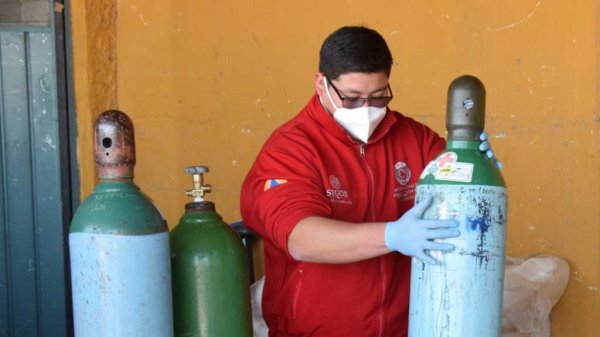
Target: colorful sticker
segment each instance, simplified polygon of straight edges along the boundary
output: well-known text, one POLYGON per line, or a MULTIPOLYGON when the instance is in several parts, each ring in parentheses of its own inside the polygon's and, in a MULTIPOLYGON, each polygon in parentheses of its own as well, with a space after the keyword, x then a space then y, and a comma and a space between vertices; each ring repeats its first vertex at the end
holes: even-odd
POLYGON ((268 179, 265 183, 264 187, 264 191, 266 191, 279 185, 287 183, 287 180, 283 179, 268 179))
POLYGON ((455 152, 447 152, 442 155, 436 159, 436 165, 440 168, 441 168, 451 163, 457 162, 458 156, 455 152))
POLYGON ((420 176, 420 179, 424 179, 427 175, 434 174, 437 170, 437 166, 435 162, 433 161, 432 161, 428 163, 428 164, 424 169, 420 176))
POLYGON ((471 182, 472 180, 474 166, 472 163, 458 162, 458 155, 454 152, 446 152, 434 161, 428 164, 422 173, 421 178, 423 178, 431 173, 436 180, 440 180, 460 182, 471 182))
POLYGON ((441 180, 461 182, 471 182, 472 178, 474 165, 471 163, 453 162, 455 163, 448 163, 443 167, 439 168, 439 170, 434 174, 435 180, 441 180))

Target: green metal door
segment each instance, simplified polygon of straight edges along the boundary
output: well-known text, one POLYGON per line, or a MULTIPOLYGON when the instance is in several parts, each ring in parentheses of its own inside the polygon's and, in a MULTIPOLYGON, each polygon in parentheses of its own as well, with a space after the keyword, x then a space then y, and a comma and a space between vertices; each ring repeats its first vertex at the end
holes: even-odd
POLYGON ((71 330, 69 321, 68 284, 65 237, 70 208, 70 192, 68 174, 68 136, 66 132, 66 102, 63 88, 65 81, 59 76, 63 62, 57 62, 57 41, 55 29, 54 1, 2 0, 0 4, 0 336, 40 336, 57 337, 69 335, 71 330))

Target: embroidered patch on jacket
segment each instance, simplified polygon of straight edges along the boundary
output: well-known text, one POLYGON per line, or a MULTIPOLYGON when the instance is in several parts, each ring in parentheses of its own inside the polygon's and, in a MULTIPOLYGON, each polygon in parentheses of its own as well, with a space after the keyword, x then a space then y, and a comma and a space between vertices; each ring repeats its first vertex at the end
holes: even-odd
POLYGON ((329 199, 332 203, 346 204, 351 205, 352 201, 350 200, 349 195, 347 190, 343 189, 342 184, 339 178, 334 175, 329 175, 329 182, 332 188, 326 188, 326 194, 329 199))
POLYGON ((397 162, 394 166, 396 180, 403 186, 406 186, 410 180, 411 176, 411 172, 406 163, 404 162, 397 162))
POLYGON ((394 197, 402 201, 409 201, 414 199, 415 193, 415 183, 410 183, 411 178, 412 176, 411 171, 408 166, 405 162, 399 161, 394 164, 394 175, 396 179, 400 186, 394 187, 394 197))
POLYGON ((268 179, 265 183, 264 187, 264 191, 266 191, 277 186, 287 183, 287 180, 283 179, 268 179))

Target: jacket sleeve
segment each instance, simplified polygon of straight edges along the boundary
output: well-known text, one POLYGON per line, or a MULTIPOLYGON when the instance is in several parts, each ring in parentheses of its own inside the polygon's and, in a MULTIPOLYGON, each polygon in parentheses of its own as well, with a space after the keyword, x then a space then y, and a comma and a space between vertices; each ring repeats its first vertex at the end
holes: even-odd
POLYGON ((423 162, 422 164, 425 166, 439 155, 444 150, 446 146, 446 142, 444 138, 440 137, 437 133, 427 126, 411 119, 409 119, 411 122, 411 126, 416 137, 421 149, 421 153, 423 162))
POLYGON ((425 165, 431 161, 440 154, 444 150, 446 146, 446 142, 444 138, 440 137, 437 133, 428 128, 427 128, 429 132, 426 136, 424 140, 424 145, 423 150, 425 162, 425 165))
POLYGON ((244 223, 250 228, 254 230, 265 239, 270 241, 289 256, 287 241, 288 237, 297 223, 307 217, 314 216, 331 217, 331 208, 325 196, 322 180, 316 168, 318 160, 304 144, 296 143, 292 141, 280 138, 278 142, 269 141, 261 151, 242 185, 240 204, 241 212, 244 223))

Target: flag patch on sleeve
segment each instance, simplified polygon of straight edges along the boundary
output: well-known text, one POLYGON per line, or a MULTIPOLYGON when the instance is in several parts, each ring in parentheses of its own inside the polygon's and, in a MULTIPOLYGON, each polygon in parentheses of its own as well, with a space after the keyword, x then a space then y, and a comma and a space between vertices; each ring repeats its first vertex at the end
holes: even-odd
POLYGON ((287 180, 283 179, 268 179, 265 183, 264 187, 264 191, 266 191, 277 186, 287 183, 287 180))

